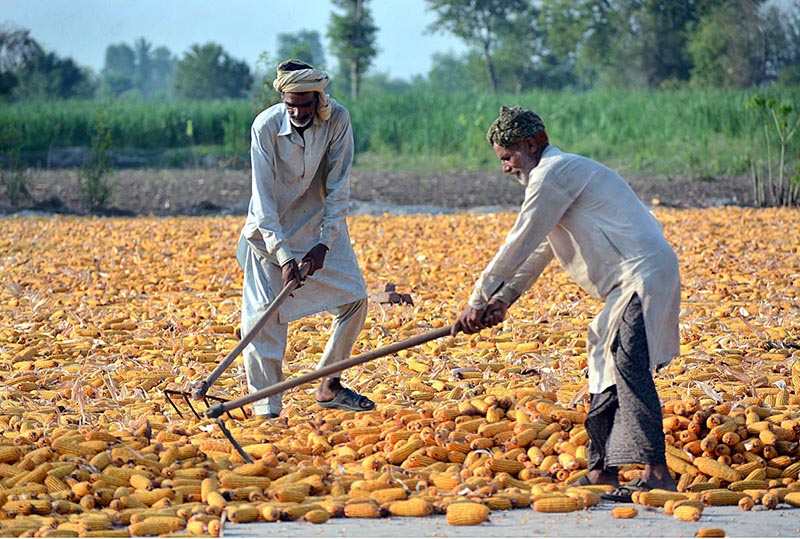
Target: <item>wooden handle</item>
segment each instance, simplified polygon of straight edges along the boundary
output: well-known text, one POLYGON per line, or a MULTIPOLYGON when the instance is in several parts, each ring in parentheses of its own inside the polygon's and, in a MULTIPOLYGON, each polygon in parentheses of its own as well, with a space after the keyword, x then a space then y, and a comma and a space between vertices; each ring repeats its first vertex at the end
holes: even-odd
POLYGON ((452 325, 424 333, 350 358, 334 364, 328 365, 317 370, 273 385, 240 398, 211 406, 205 412, 206 417, 215 418, 229 411, 282 392, 314 380, 340 372, 348 368, 413 347, 451 334, 452 325))

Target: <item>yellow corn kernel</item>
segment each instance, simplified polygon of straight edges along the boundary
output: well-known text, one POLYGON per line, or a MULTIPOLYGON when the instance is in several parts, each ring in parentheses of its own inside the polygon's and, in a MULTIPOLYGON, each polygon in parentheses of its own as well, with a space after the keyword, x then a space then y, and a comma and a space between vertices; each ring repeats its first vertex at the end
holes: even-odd
POLYGON ((432 503, 422 498, 415 497, 409 499, 392 502, 388 508, 390 514, 396 516, 417 517, 428 516, 434 513, 434 508, 432 503))
POLYGON ((464 525, 476 525, 485 522, 488 518, 490 511, 488 507, 482 504, 474 502, 456 502, 448 505, 446 509, 446 523, 457 526, 464 525))
POLYGON ((574 498, 568 496, 558 495, 549 495, 536 500, 533 504, 533 509, 538 512, 553 513, 572 512, 580 509, 580 502, 574 498))
POLYGON ((638 510, 634 507, 629 506, 625 507, 616 507, 612 509, 612 517, 620 519, 627 519, 636 517, 638 514, 638 510))

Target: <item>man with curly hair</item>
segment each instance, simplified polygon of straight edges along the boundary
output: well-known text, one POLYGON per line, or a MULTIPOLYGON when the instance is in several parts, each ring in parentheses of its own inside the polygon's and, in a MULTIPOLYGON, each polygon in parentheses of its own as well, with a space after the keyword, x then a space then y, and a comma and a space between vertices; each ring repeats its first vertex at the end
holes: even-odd
POLYGON ((459 332, 474 333, 503 321, 509 307, 534 283, 554 256, 586 293, 606 304, 590 325, 587 343, 589 388, 591 402, 585 425, 590 438, 587 474, 580 479, 580 484, 608 484, 617 488, 603 497, 615 501, 629 501, 632 489, 676 489, 676 485, 666 465, 661 408, 651 372, 671 361, 679 352, 678 321, 681 289, 677 256, 663 235, 660 225, 622 177, 604 165, 582 156, 566 153, 551 145, 542 119, 534 112, 517 107, 504 107, 486 135, 505 171, 525 186, 525 197, 515 223, 504 242, 475 285, 468 302, 453 327, 453 336, 459 332), (634 463, 645 465, 640 479, 625 486, 619 485, 618 466, 634 463))

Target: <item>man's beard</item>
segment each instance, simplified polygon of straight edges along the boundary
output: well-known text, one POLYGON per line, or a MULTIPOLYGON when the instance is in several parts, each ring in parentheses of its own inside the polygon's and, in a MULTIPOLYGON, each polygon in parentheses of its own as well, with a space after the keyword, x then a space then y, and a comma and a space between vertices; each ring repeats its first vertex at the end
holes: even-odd
POLYGON ((295 117, 290 117, 290 121, 293 126, 300 128, 306 127, 311 123, 313 119, 313 115, 310 115, 306 121, 302 122, 298 121, 295 117))

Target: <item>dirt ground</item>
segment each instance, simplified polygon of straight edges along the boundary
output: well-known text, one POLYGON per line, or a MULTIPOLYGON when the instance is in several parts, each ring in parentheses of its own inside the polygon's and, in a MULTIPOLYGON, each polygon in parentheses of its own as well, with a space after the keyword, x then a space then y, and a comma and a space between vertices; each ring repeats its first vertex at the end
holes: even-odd
MULTIPOLYGON (((196 215, 220 213, 245 215, 250 193, 249 170, 202 169, 116 170, 111 178, 112 198, 107 215, 196 215)), ((351 199, 362 212, 373 206, 389 212, 395 206, 423 206, 429 210, 433 207, 455 210, 486 206, 514 207, 520 204, 524 190, 514 179, 497 172, 460 171, 431 174, 356 171, 351 176, 351 199)), ((654 204, 657 198, 661 205, 675 207, 710 207, 724 205, 752 205, 752 191, 749 177, 722 177, 711 180, 694 180, 659 177, 628 177, 629 184, 646 204, 654 204)), ((28 172, 29 188, 32 198, 21 208, 11 208, 5 191, 0 192, 0 214, 12 213, 20 209, 58 213, 85 213, 79 194, 76 169, 59 170, 33 170, 28 172)))

